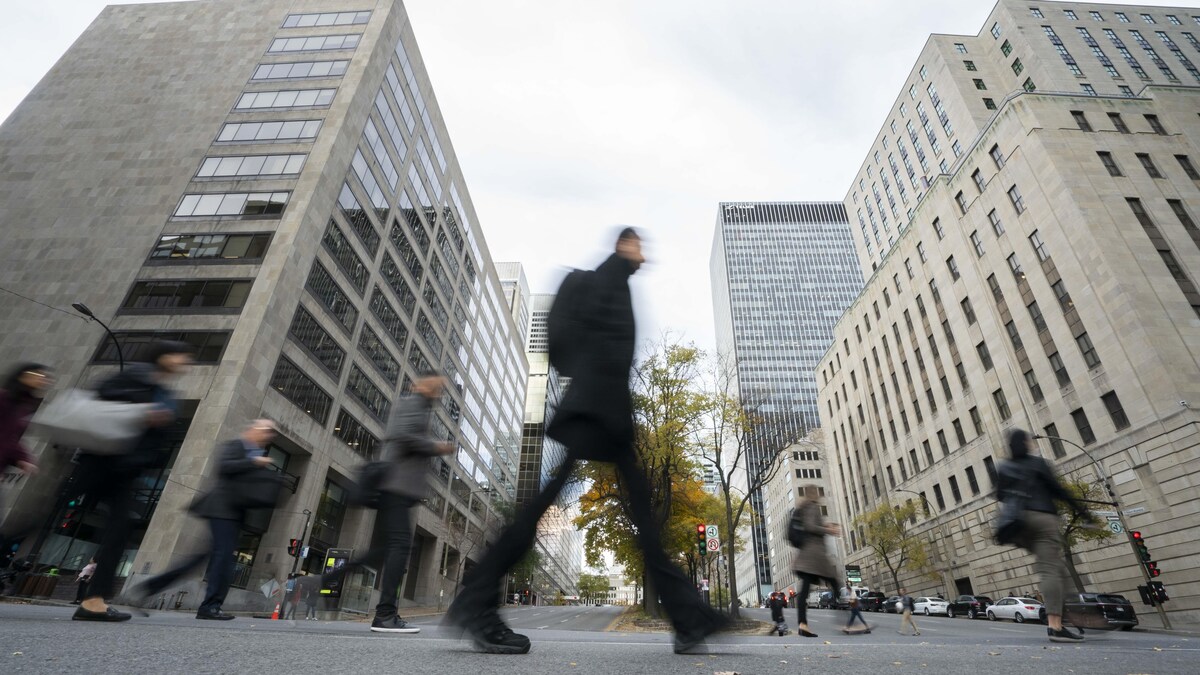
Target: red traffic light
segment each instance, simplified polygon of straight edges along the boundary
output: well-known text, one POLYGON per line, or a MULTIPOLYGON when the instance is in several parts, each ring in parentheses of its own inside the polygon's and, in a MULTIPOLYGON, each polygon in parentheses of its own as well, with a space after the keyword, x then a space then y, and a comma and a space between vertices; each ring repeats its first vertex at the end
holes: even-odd
POLYGON ((1156 562, 1150 561, 1145 563, 1147 571, 1150 577, 1158 577, 1161 573, 1156 562))
POLYGON ((698 524, 697 526, 697 530, 698 534, 705 534, 706 532, 706 525, 704 524, 698 524))
POLYGON ((1130 533, 1132 538, 1136 541, 1140 541, 1143 539, 1141 531, 1131 531, 1130 533))

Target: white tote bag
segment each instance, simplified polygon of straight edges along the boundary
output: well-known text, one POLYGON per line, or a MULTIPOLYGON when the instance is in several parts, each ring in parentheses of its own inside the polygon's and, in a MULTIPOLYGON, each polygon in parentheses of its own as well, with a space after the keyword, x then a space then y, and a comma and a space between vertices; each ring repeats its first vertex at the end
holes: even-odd
POLYGON ((74 389, 64 392, 42 406, 30 422, 30 430, 41 435, 54 444, 70 448, 79 448, 86 453, 100 455, 117 455, 127 453, 143 431, 145 417, 155 404, 137 404, 100 400, 93 391, 74 389))

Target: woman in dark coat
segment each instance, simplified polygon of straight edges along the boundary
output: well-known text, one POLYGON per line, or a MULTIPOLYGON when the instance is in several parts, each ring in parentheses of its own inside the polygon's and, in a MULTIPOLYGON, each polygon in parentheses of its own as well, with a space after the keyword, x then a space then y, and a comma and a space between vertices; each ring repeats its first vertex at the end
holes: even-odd
MULTIPOLYGON (((33 457, 21 442, 23 436, 45 393, 55 381, 49 367, 34 363, 23 363, 12 370, 0 384, 0 475, 10 467, 14 467, 28 476, 36 471, 37 466, 33 457)), ((9 553, 9 533, 0 532, 0 560, 9 553)))
POLYGON ((818 486, 806 484, 803 488, 804 496, 797 504, 792 517, 799 520, 807 536, 804 545, 796 550, 793 559, 793 569, 801 582, 797 605, 798 623, 798 634, 807 637, 819 637, 807 628, 807 598, 812 586, 819 587, 822 582, 827 583, 836 596, 838 586, 836 566, 830 557, 823 537, 840 535, 840 527, 833 523, 826 523, 821 513, 821 499, 818 486))

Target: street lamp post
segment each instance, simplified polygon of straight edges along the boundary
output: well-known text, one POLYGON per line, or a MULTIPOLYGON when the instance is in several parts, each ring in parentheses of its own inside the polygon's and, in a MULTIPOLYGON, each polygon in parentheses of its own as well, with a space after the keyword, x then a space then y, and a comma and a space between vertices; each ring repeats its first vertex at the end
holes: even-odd
POLYGON ((294 577, 297 571, 300 558, 306 542, 312 511, 304 508, 303 513, 305 516, 305 522, 300 540, 300 548, 295 556, 291 573, 294 577))
MULTIPOLYGON (((928 500, 925 495, 907 489, 895 488, 894 492, 902 492, 915 495, 920 498, 924 514, 928 518, 932 513, 928 500)), ((945 590, 949 591, 950 587, 946 578, 947 570, 940 570, 942 575, 942 583, 945 590)), ((940 526, 935 523, 933 528, 935 535, 941 535, 940 526)), ((934 540, 936 551, 937 543, 941 537, 935 536, 934 540)), ((943 559, 945 564, 947 556, 943 555, 938 555, 943 559)), ((944 548, 942 553, 945 553, 944 548)))
POLYGON ((92 311, 84 303, 73 303, 72 308, 89 319, 99 324, 105 331, 113 343, 116 349, 119 362, 119 370, 123 372, 124 364, 123 352, 119 342, 116 337, 106 324, 96 317, 92 311))
MULTIPOLYGON (((1105 488, 1117 515, 1118 520, 1125 534, 1131 549, 1138 561, 1137 565, 1141 572, 1144 580, 1148 587, 1152 580, 1142 561, 1141 556, 1127 524, 1117 495, 1112 485, 1112 480, 1103 466, 1082 446, 1070 440, 1064 438, 1053 436, 1034 434, 1032 439, 1044 439, 1068 443, 1077 448, 1088 457, 1105 488)), ((1172 627, 1161 602, 1155 602, 1154 605, 1163 623, 1164 628, 1170 630, 1172 627)))

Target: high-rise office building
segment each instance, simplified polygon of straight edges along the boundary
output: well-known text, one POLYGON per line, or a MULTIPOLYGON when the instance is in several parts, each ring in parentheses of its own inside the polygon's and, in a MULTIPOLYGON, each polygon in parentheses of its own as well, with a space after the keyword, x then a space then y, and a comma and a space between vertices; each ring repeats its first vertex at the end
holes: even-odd
MULTIPOLYGON (((431 461, 432 496, 415 509, 415 545, 400 602, 433 605, 482 549, 482 537, 495 526, 496 501, 514 498, 527 364, 518 327, 510 314, 404 9, 399 0, 205 0, 107 7, 0 128, 0 285, 43 304, 0 295, 0 362, 28 358, 54 365, 64 386, 97 380, 114 370, 119 354, 97 328, 59 311, 81 301, 112 326, 127 361, 136 359, 153 339, 170 338, 197 346, 197 365, 175 385, 184 403, 172 446, 138 484, 135 533, 120 575, 156 573, 200 544, 185 508, 211 472, 213 445, 260 415, 276 420, 281 435, 268 451, 290 488, 280 507, 247 521, 238 544, 233 610, 262 604, 261 583, 283 579, 296 564, 286 551, 290 538, 303 538, 310 554, 298 566, 319 573, 328 550, 366 546, 373 514, 346 509, 346 488, 359 463, 378 456, 389 408, 417 370, 439 367, 453 383, 435 414, 432 433, 459 446, 455 455, 431 461)), ((67 528, 57 528, 58 515, 21 550, 66 570, 80 567, 95 549, 102 519, 85 497, 67 528)), ((35 482, 17 493, 8 515, 18 521, 63 512, 71 486, 58 493, 35 482)), ((342 600, 343 609, 364 610, 370 605, 370 574, 342 600)), ((200 594, 191 591, 182 604, 193 605, 200 594)))
MULTIPOLYGON (((1200 607, 1200 569, 1196 565, 1197 494, 1181 487, 1196 481, 1200 446, 1195 408, 1200 389, 1200 295, 1194 283, 1200 272, 1200 171, 1200 74, 1192 59, 1200 59, 1200 13, 1196 9, 1001 0, 977 35, 932 35, 914 65, 846 197, 861 261, 873 272, 863 292, 835 329, 835 343, 819 364, 822 420, 834 476, 832 497, 851 521, 871 508, 904 500, 928 504, 931 515, 914 523, 915 536, 932 542, 931 567, 903 578, 911 591, 1000 595, 1038 585, 1029 555, 991 543, 992 475, 1005 454, 1004 433, 1018 427, 1049 437, 1037 444, 1067 478, 1088 483, 1109 474, 1130 527, 1143 533, 1170 594, 1167 611, 1194 616, 1200 607)), ((1077 545, 1071 560, 1087 589, 1136 597, 1144 576, 1121 532, 1112 540, 1077 545)), ((868 584, 891 584, 857 528, 847 529, 848 562, 862 564, 868 584)))
MULTIPOLYGON (((759 413, 775 432, 763 434, 763 443, 790 442, 819 425, 814 367, 831 343, 833 325, 862 289, 862 278, 855 256, 844 207, 838 202, 747 202, 720 204, 710 265, 718 352, 735 364, 735 382, 740 398, 759 413)), ((744 601, 754 602, 775 588, 771 572, 769 529, 763 519, 756 519, 750 528, 753 554, 738 557, 738 587, 744 601)), ((751 506, 760 515, 770 510, 763 489, 752 493, 751 506)), ((753 447, 748 461, 758 462, 770 448, 753 447)), ((745 486, 747 477, 734 475, 734 482, 745 486)))

